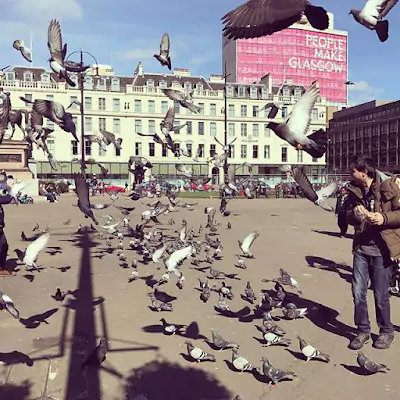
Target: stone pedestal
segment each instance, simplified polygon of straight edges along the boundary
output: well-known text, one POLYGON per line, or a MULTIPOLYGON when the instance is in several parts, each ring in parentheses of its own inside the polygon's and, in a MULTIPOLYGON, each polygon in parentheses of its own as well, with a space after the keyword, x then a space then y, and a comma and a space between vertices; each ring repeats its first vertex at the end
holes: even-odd
POLYGON ((34 164, 33 160, 29 159, 29 154, 30 146, 26 141, 12 140, 4 140, 0 147, 0 170, 4 169, 7 175, 12 175, 14 179, 17 179, 23 181, 29 181, 30 183, 24 192, 30 196, 38 196, 38 181, 34 169, 30 170, 30 166, 34 164))

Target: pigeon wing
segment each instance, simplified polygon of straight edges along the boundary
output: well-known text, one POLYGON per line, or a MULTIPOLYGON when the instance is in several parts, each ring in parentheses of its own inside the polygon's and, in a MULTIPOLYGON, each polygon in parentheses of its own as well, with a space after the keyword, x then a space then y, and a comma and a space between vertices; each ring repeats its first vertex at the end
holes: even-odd
POLYGON ((57 62, 62 65, 64 59, 63 55, 62 42, 62 37, 60 25, 58 21, 53 19, 50 23, 48 29, 48 41, 47 45, 52 58, 57 62))
POLYGON ((43 116, 37 111, 33 109, 32 110, 30 113, 31 125, 33 127, 39 127, 43 126, 43 116))
POLYGON ((37 99, 34 103, 33 108, 34 111, 56 123, 61 123, 64 109, 62 105, 48 100, 37 99))
POLYGON ((168 33, 164 33, 161 40, 160 45, 160 54, 166 56, 166 58, 169 54, 170 50, 170 39, 168 33))
POLYGON ((306 198, 314 203, 318 200, 318 196, 317 194, 313 188, 308 178, 304 173, 302 169, 296 167, 292 169, 292 174, 293 178, 300 187, 302 190, 306 198))
POLYGON ((228 173, 228 178, 229 182, 235 185, 235 174, 236 170, 235 166, 231 164, 230 166, 229 164, 227 175, 228 173))
POLYGON ((85 208, 90 209, 89 192, 89 188, 86 182, 85 178, 83 174, 76 174, 74 178, 76 190, 76 193, 78 197, 80 204, 85 208))
POLYGON ((259 233, 255 231, 248 234, 243 241, 242 246, 244 250, 249 251, 250 248, 255 240, 259 235, 259 233))
POLYGON ((162 89, 163 93, 169 98, 174 101, 183 101, 185 100, 184 93, 180 91, 169 88, 166 88, 162 89))
POLYGON ((115 134, 112 133, 105 130, 102 130, 101 133, 103 136, 107 144, 108 145, 114 142, 115 142, 115 134))
POLYGON ((379 11, 380 17, 380 19, 384 19, 385 17, 396 4, 397 4, 398 0, 387 0, 382 3, 382 7, 379 11))
POLYGON ((46 233, 40 236, 34 241, 27 246, 25 253, 25 257, 30 260, 35 261, 37 258, 40 252, 46 247, 48 242, 50 238, 50 233, 46 233))
POLYGON ((16 308, 14 304, 12 299, 9 296, 2 292, 0 292, 0 304, 3 303, 8 312, 16 319, 18 319, 20 318, 20 314, 18 310, 16 308))
POLYGON ((173 124, 175 116, 175 111, 173 107, 169 108, 164 119, 164 124, 165 128, 169 131, 171 131, 173 127, 173 124))
POLYGON ((18 193, 26 188, 29 184, 30 183, 26 181, 22 181, 18 183, 15 183, 11 188, 10 195, 14 197, 17 196, 18 193))
POLYGON ((316 102, 318 99, 320 91, 319 90, 319 86, 317 81, 314 81, 310 87, 303 95, 294 106, 292 111, 289 116, 287 122, 289 129, 295 132, 301 131, 305 135, 309 128, 311 120, 311 112, 314 107, 316 102))
POLYGON ((166 266, 168 271, 172 271, 175 270, 178 265, 185 259, 190 255, 192 254, 193 249, 191 245, 176 251, 171 254, 171 255, 165 263, 166 266))

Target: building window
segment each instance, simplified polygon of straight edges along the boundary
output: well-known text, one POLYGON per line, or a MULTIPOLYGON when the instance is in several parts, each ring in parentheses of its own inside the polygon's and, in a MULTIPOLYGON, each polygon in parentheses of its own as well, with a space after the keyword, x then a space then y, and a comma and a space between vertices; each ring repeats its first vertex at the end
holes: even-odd
POLYGON ((233 96, 233 92, 234 94, 233 88, 232 86, 228 86, 226 89, 226 96, 230 98, 234 97, 233 96))
POLYGON ((180 151, 180 143, 178 142, 174 142, 175 147, 178 154, 180 151))
POLYGON ((111 80, 111 90, 114 91, 119 91, 120 89, 120 82, 119 78, 115 77, 114 76, 111 80))
POLYGON ((210 115, 212 116, 216 116, 216 105, 215 103, 211 103, 210 106, 210 115))
MULTIPOLYGON (((104 98, 99 98, 98 101, 98 106, 99 110, 106 110, 106 99, 104 98)), ((86 99, 85 97, 85 109, 87 104, 86 101, 87 97, 86 99)))
POLYGON ((303 151, 301 150, 299 151, 297 151, 297 162, 299 163, 303 163, 303 151))
POLYGON ((258 157, 258 145, 253 145, 253 159, 257 159, 258 157))
POLYGON ((142 143, 140 142, 135 142, 135 156, 141 156, 142 154, 142 143))
POLYGON ((216 154, 216 145, 214 144, 210 144, 210 149, 209 156, 212 157, 216 154))
POLYGON ((168 149, 166 144, 162 144, 162 157, 167 157, 168 153, 168 149))
POLYGON ((186 121, 186 133, 189 135, 193 134, 192 133, 192 121, 186 121))
POLYGON ((270 145, 264 145, 264 159, 269 159, 270 157, 270 145))
POLYGON ((243 159, 246 159, 247 157, 247 145, 243 144, 242 146, 241 144, 241 156, 239 156, 243 159))
POLYGON ((160 81, 159 83, 159 87, 162 88, 166 88, 167 86, 167 82, 165 81, 160 81))
POLYGON ((116 98, 113 98, 113 111, 115 112, 119 112, 120 110, 120 99, 116 98))
POLYGON ((85 97, 85 110, 92 110, 92 98, 90 97, 85 97))
POLYGON ((76 140, 72 140, 71 143, 71 147, 72 155, 78 155, 78 142, 76 140))
POLYGON ((259 106, 253 106, 253 117, 258 117, 259 111, 259 106))
POLYGON ((27 82, 32 82, 33 78, 33 74, 32 73, 27 71, 28 72, 24 72, 23 77, 24 77, 24 81, 27 82))
POLYGON ((92 150, 91 145, 92 145, 91 141, 85 139, 85 155, 87 156, 91 156, 92 154, 92 150))
POLYGON ((201 158, 205 156, 205 145, 203 144, 199 144, 199 158, 201 158))
POLYGON ((247 117, 247 105, 241 105, 241 117, 247 117))
POLYGON ((210 125, 210 135, 211 137, 215 137, 216 135, 216 130, 217 130, 216 126, 216 122, 211 122, 210 125))
POLYGON ((13 81, 15 78, 15 73, 14 71, 10 71, 6 73, 6 80, 9 81, 13 81))
POLYGON ((245 97, 246 92, 245 87, 242 86, 238 88, 238 96, 241 97, 245 97))
POLYGON ((204 122, 198 122, 198 134, 200 135, 204 135, 204 122))
POLYGON ((79 108, 80 107, 76 104, 78 101, 78 97, 76 96, 70 96, 70 102, 72 111, 73 110, 78 110, 79 108))
POLYGON ((198 107, 200 108, 199 114, 203 114, 204 116, 204 103, 198 103, 198 107))
POLYGON ((270 136, 270 128, 268 128, 268 124, 265 124, 264 127, 264 136, 265 138, 269 138, 270 136))
POLYGON ((281 162, 287 162, 287 147, 282 147, 281 150, 281 162))
POLYGON ((261 95, 262 99, 267 99, 268 97, 268 89, 266 88, 262 88, 261 91, 261 95))
POLYGON ((155 101, 153 100, 148 100, 148 112, 151 113, 155 113, 155 101))
POLYGON ((142 120, 135 120, 134 124, 135 130, 136 134, 137 132, 142 133, 142 120))
POLYGON ((229 145, 229 158, 234 158, 235 156, 235 146, 233 145, 229 145))
POLYGON ((314 158, 313 156, 312 161, 313 162, 315 163, 318 162, 318 158, 314 158))
POLYGON ((153 88, 154 86, 154 82, 153 80, 149 80, 146 82, 146 86, 149 87, 153 88))
POLYGON ((154 157, 155 155, 155 143, 149 143, 149 156, 154 157))
POLYGON ((245 123, 241 123, 241 137, 247 137, 247 124, 245 123))
POLYGON ((106 80, 103 76, 102 78, 99 78, 97 82, 97 89, 100 90, 106 90, 106 80))
POLYGON ((54 100, 54 96, 52 95, 46 95, 46 100, 49 101, 53 102, 54 100))
POLYGON ((124 108, 125 110, 129 110, 130 108, 130 103, 129 102, 125 102, 124 104, 124 108))
POLYGON ((282 118, 285 118, 287 115, 287 107, 282 107, 282 111, 281 109, 282 114, 282 118))
POLYGON ((230 137, 234 137, 235 135, 235 124, 233 123, 228 123, 228 136, 230 137))
POLYGON ((84 79, 84 89, 87 90, 92 90, 93 88, 93 78, 90 76, 86 76, 84 79))
MULTIPOLYGON (((24 97, 26 100, 31 101, 33 100, 33 95, 31 94, 25 94, 24 97)), ((25 107, 31 106, 32 105, 28 102, 25 102, 25 107)))
POLYGON ((134 102, 134 112, 137 113, 141 113, 142 111, 142 105, 141 100, 136 99, 134 102))
POLYGON ((175 113, 175 114, 179 114, 180 112, 180 103, 176 101, 175 100, 173 105, 175 113))
POLYGON ((290 89, 288 88, 284 88, 283 91, 283 96, 286 97, 290 97, 290 89))
POLYGON ((120 119, 118 118, 114 118, 113 121, 113 133, 118 134, 122 133, 121 132, 120 119))
POLYGON ((253 124, 253 126, 252 133, 253 137, 259 137, 259 124, 253 124))
POLYGON ((100 145, 98 145, 98 155, 101 156, 101 157, 106 155, 106 149, 102 149, 104 148, 100 145))
POLYGON ((55 140, 53 139, 47 139, 46 143, 49 151, 52 155, 55 155, 55 140))
POLYGON ((99 130, 101 131, 106 130, 106 119, 107 118, 101 117, 99 119, 99 130))
POLYGON ((193 148, 192 143, 186 143, 186 148, 189 154, 193 156, 193 152, 192 154, 193 148))
POLYGON ((318 118, 318 108, 313 108, 312 110, 312 114, 311 116, 312 120, 317 120, 318 118))
POLYGON ((148 127, 149 133, 155 133, 155 120, 148 120, 148 127))
POLYGON ((92 130, 92 117, 85 117, 85 131, 87 132, 91 132, 92 130))
POLYGON ((235 106, 233 104, 229 104, 228 107, 228 116, 230 117, 234 117, 235 115, 235 106))
POLYGON ((168 110, 168 102, 166 101, 161 101, 161 113, 166 114, 168 110))
POLYGON ((302 95, 302 93, 301 89, 295 89, 294 94, 295 99, 299 99, 302 95))
POLYGON ((250 98, 253 99, 257 99, 258 90, 257 87, 250 87, 250 98))

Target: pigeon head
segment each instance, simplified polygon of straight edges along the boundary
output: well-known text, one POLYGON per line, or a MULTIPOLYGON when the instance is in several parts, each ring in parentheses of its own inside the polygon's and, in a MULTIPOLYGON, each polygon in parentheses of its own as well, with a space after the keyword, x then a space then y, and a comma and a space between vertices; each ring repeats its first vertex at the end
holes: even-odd
POLYGON ((147 161, 144 166, 146 166, 144 167, 151 169, 149 168, 153 168, 153 166, 150 161, 147 161))
POLYGON ((349 15, 353 15, 353 17, 358 17, 358 16, 360 12, 360 11, 355 9, 351 9, 349 13, 349 15))

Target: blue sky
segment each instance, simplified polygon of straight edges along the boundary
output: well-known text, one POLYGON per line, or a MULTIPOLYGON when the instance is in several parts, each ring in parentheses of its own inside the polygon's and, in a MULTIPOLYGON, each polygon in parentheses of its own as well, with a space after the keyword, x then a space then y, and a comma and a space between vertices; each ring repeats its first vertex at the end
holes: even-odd
MULTIPOLYGON (((25 61, 12 47, 13 40, 22 39, 29 44, 29 31, 33 33, 34 66, 44 66, 48 57, 46 41, 47 27, 51 18, 60 19, 64 41, 68 43, 69 52, 82 49, 94 54, 99 63, 112 64, 117 74, 132 76, 138 62, 142 61, 146 72, 165 72, 152 56, 158 49, 160 37, 165 30, 171 37, 171 52, 173 67, 188 68, 195 74, 208 77, 212 73, 221 73, 222 58, 221 51, 221 18, 225 13, 243 2, 238 0, 169 1, 161 0, 138 1, 132 0, 2 0, 0 48, 3 65, 27 65, 25 61)), ((377 98, 382 99, 398 99, 399 95, 397 90, 400 34, 400 6, 395 7, 388 16, 390 23, 390 39, 385 43, 380 43, 375 33, 357 24, 348 12, 351 7, 360 9, 364 4, 363 0, 338 1, 316 0, 314 4, 323 6, 335 14, 335 28, 349 31, 349 78, 358 84, 350 88, 350 101, 354 104, 377 98)))

